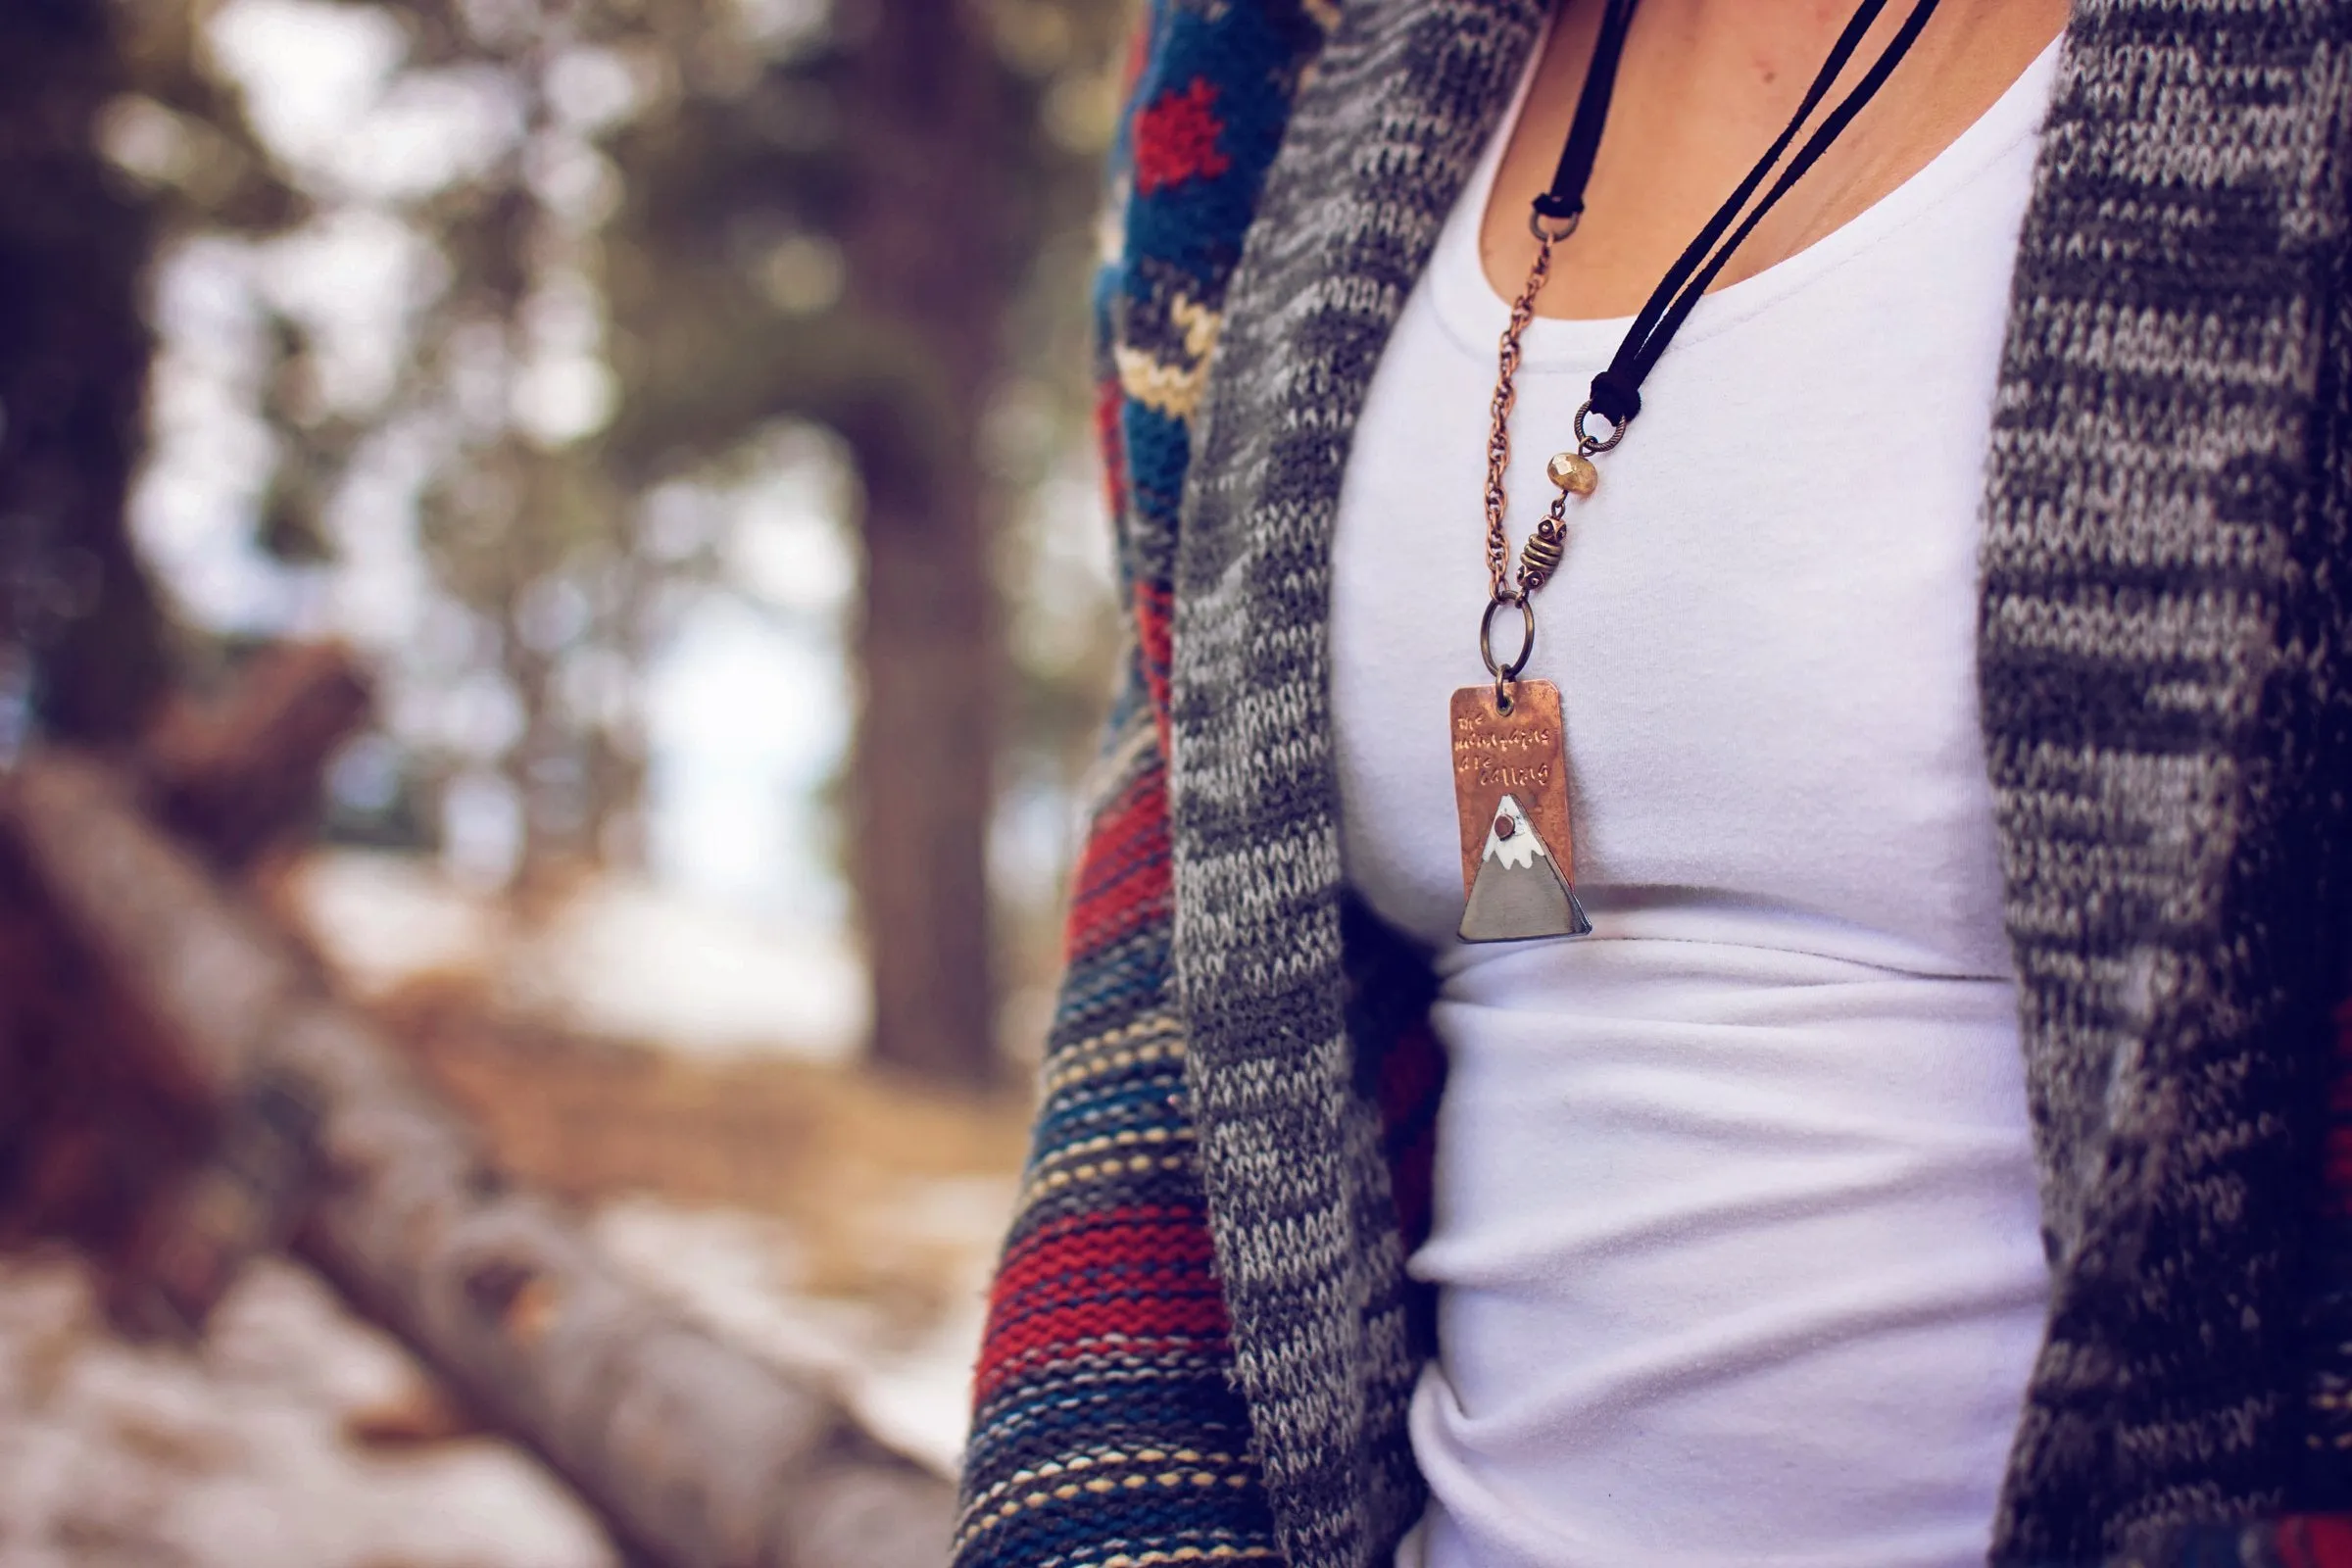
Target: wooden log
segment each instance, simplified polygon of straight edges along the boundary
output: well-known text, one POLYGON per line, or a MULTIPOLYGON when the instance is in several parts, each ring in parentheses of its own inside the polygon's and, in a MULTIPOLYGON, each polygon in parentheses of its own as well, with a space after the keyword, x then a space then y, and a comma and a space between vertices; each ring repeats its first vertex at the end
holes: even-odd
POLYGON ((128 1005, 49 911, 31 872, 11 842, 0 836, 0 1247, 20 1246, 40 1238, 67 1237, 97 1258, 122 1255, 157 1196, 202 1156, 214 1132, 208 1099, 141 1015, 128 1005))
MULTIPOLYGON (((251 1085, 225 1122, 211 1113, 203 1086, 187 1082, 172 1050, 154 1047, 154 1029, 91 967, 15 856, 0 853, 0 1236, 65 1235, 106 1262, 116 1321, 129 1330, 185 1336, 199 1325, 247 1258, 285 1240, 303 1176, 301 1140, 280 1135, 278 1121, 301 1108, 262 1084, 251 1085)), ((330 643, 268 647, 244 661, 233 681, 214 697, 170 697, 127 759, 145 808, 219 869, 237 870, 309 825, 328 758, 367 719, 368 684, 351 651, 330 643)))
POLYGON ((324 767, 336 750, 367 721, 371 702, 368 680, 351 651, 336 643, 275 645, 251 657, 225 694, 209 702, 181 695, 169 702, 142 740, 139 756, 153 810, 165 826, 203 848, 217 866, 244 866, 276 841, 310 823, 316 814, 324 767))
POLYGON ((819 1386, 722 1344, 612 1265, 561 1207, 501 1178, 468 1129, 440 1105, 373 1027, 313 977, 282 935, 147 819, 120 779, 77 756, 30 756, 0 790, 0 831, 14 841, 51 905, 227 1111, 262 1083, 302 1109, 277 1121, 307 1128, 312 1179, 295 1245, 362 1311, 390 1327, 478 1413, 533 1447, 637 1549, 675 1568, 916 1568, 943 1560, 953 1502, 947 1485, 865 1438, 842 1403, 819 1386))

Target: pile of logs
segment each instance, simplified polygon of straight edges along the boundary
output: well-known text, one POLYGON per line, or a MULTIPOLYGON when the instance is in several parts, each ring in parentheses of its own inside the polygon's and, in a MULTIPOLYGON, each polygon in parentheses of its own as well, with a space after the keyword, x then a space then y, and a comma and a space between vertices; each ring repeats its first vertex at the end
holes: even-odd
POLYGON ((874 1443, 829 1391, 719 1342, 616 1269, 562 1206, 500 1174, 466 1125, 433 1098, 389 1041, 246 890, 245 871, 311 818, 326 760, 367 714, 366 688, 340 651, 303 647, 258 658, 227 700, 174 710, 134 758, 102 759, 36 749, 0 777, 0 1198, 10 1226, 66 1229, 108 1256, 116 1316, 138 1333, 194 1335, 246 1262, 267 1250, 290 1250, 409 1346, 478 1419, 532 1447, 598 1512, 634 1557, 673 1568, 929 1568, 943 1560, 952 1501, 944 1483, 874 1443))

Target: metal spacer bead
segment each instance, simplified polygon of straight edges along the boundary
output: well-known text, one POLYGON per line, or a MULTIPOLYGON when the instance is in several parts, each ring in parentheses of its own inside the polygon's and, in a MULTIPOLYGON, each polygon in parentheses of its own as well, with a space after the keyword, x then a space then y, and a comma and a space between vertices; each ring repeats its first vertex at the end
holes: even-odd
POLYGON ((1564 551, 1564 538, 1556 529, 1547 524, 1539 527, 1527 540, 1522 549, 1522 581, 1531 588, 1545 580, 1559 564, 1564 551))

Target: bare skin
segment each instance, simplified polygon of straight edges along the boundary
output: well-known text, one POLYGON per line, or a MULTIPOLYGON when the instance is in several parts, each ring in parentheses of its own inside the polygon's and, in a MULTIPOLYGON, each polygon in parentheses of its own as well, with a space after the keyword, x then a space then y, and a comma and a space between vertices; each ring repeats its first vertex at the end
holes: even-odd
MULTIPOLYGON (((1582 226, 1554 252, 1552 278, 1537 304, 1543 317, 1603 318, 1634 315, 1668 267, 1786 123, 1852 12, 1852 0, 1644 0, 1629 33, 1609 120, 1590 183, 1582 226)), ((2064 26, 2069 0, 1945 0, 1878 96, 1744 243, 1713 286, 1726 287, 1794 255, 1855 218, 1927 165, 1988 108, 2064 26)), ((1602 10, 1600 0, 1563 0, 1483 217, 1481 252, 1488 280, 1501 298, 1516 295, 1534 256, 1528 205, 1549 182, 1574 111, 1602 10)), ((1858 78, 1910 10, 1908 0, 1891 0, 1816 119, 1858 78)))

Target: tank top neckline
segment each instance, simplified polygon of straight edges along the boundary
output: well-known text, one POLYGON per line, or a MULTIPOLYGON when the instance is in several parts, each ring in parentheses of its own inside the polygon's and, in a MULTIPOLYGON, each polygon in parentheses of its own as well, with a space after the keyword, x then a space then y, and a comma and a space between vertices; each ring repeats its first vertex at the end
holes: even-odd
MULTIPOLYGON (((2063 41, 2055 38, 2034 59, 1991 106, 1921 169, 1860 214, 1789 257, 1751 276, 1713 290, 1700 301, 1676 338, 1685 345, 1728 330, 1835 272, 1993 168, 2021 142, 2038 135, 2063 41)), ((1508 318, 1508 303, 1494 292, 1479 255, 1480 231, 1505 146, 1531 89, 1543 43, 1540 37, 1508 107, 1439 239, 1431 261, 1430 283, 1440 318, 1450 335, 1477 352, 1491 354, 1508 318)), ((1523 361, 1530 369, 1586 366, 1612 353, 1632 318, 1535 318, 1523 339, 1523 361)))

